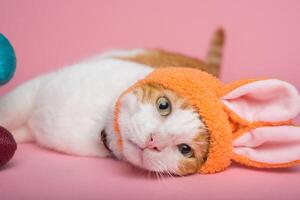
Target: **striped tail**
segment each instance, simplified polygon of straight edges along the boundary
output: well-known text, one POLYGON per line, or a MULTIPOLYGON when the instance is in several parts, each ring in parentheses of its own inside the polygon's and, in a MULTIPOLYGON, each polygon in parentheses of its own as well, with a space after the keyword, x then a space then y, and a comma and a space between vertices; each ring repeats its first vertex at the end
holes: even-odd
POLYGON ((209 47, 209 52, 208 50, 207 56, 205 61, 210 70, 211 73, 218 77, 220 69, 221 62, 222 56, 222 52, 224 44, 225 36, 224 30, 222 28, 218 28, 214 33, 212 38, 211 43, 209 47))

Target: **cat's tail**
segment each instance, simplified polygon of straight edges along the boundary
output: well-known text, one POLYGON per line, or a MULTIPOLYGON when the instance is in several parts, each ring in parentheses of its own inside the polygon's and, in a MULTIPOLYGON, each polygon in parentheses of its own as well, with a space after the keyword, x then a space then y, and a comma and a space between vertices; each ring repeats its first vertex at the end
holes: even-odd
POLYGON ((222 59, 222 54, 223 48, 225 41, 225 34, 223 28, 218 28, 214 33, 212 38, 211 41, 207 55, 205 61, 209 68, 210 72, 216 76, 218 76, 219 75, 220 67, 222 59))
POLYGON ((33 137, 27 125, 28 120, 33 109, 34 104, 36 97, 37 92, 40 86, 40 79, 35 79, 28 82, 18 87, 4 96, 0 98, 0 125, 6 127, 12 134, 14 138, 18 143, 23 142, 33 141, 33 137))

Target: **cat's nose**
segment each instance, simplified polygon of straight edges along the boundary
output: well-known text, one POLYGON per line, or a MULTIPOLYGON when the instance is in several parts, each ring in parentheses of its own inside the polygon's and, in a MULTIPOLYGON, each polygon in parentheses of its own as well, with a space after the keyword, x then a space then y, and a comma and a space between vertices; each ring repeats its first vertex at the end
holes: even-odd
POLYGON ((147 142, 147 148, 153 150, 158 151, 162 150, 161 149, 158 144, 157 139, 155 136, 155 134, 150 134, 150 135, 147 142))

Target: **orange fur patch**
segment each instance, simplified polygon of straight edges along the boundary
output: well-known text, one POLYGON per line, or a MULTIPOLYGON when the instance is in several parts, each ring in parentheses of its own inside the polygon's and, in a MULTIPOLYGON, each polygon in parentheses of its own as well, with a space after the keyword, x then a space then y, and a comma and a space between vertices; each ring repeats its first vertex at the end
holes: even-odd
POLYGON ((223 29, 219 27, 214 33, 212 37, 211 41, 205 61, 202 61, 196 58, 188 56, 183 54, 171 52, 159 49, 147 49, 145 53, 139 54, 135 56, 121 57, 117 57, 120 59, 135 62, 156 68, 171 67, 184 67, 197 69, 205 71, 217 77, 218 77, 220 71, 220 67, 222 56, 222 50, 224 45, 225 35, 223 29))
POLYGON ((218 67, 217 69, 213 68, 202 61, 196 58, 191 57, 183 54, 169 52, 164 50, 156 49, 148 49, 145 53, 130 57, 119 57, 119 59, 135 62, 156 68, 171 67, 169 66, 176 67, 180 67, 181 66, 191 68, 198 69, 209 72, 210 73, 214 75, 218 75, 218 67))
POLYGON ((205 162, 208 151, 209 143, 209 136, 208 131, 203 131, 203 130, 198 133, 198 134, 193 140, 190 145, 194 151, 194 153, 193 157, 189 158, 182 158, 179 163, 179 171, 180 175, 184 175, 196 173, 201 165, 205 162))

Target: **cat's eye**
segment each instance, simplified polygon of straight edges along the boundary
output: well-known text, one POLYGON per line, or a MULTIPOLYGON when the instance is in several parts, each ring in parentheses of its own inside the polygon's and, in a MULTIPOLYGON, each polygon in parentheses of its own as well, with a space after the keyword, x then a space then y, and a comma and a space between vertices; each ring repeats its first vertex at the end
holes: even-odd
POLYGON ((159 115, 165 116, 169 115, 171 112, 171 103, 168 98, 163 96, 164 97, 159 97, 156 102, 156 107, 158 111, 161 114, 159 115))
POLYGON ((182 143, 184 144, 181 144, 177 145, 177 147, 180 153, 184 156, 188 158, 192 157, 194 154, 192 149, 189 145, 182 143))

